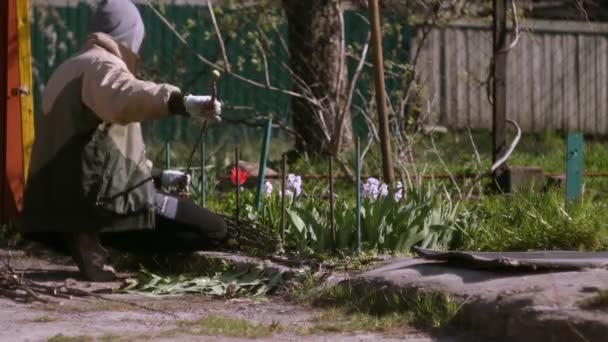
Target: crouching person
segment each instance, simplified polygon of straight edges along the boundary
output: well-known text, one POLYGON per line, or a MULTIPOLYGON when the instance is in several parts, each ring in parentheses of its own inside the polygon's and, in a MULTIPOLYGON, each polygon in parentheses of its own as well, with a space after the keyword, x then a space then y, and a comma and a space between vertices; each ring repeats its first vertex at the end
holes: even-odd
POLYGON ((54 72, 44 90, 42 102, 42 116, 37 125, 29 175, 24 197, 22 234, 27 238, 60 245, 68 250, 84 276, 91 281, 111 281, 114 277, 114 271, 108 261, 108 251, 101 246, 106 243, 135 250, 184 249, 195 249, 221 243, 226 235, 226 225, 223 219, 189 200, 159 193, 153 183, 151 166, 146 157, 140 122, 168 117, 174 115, 187 115, 201 121, 220 122, 221 104, 207 96, 184 96, 176 86, 140 80, 133 76, 138 52, 144 37, 144 26, 137 8, 128 0, 102 0, 91 17, 90 36, 83 49, 65 62, 54 72))

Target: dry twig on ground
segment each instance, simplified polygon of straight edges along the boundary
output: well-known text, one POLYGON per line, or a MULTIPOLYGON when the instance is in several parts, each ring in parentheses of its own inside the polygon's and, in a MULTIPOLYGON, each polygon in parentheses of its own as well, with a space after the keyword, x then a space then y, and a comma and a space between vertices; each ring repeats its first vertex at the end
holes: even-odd
POLYGON ((75 288, 69 285, 67 279, 63 284, 57 285, 47 285, 27 279, 25 275, 26 271, 17 271, 11 266, 10 257, 6 260, 0 260, 0 296, 22 303, 59 303, 58 299, 63 299, 70 300, 74 298, 93 298, 105 301, 118 303, 178 318, 175 314, 136 303, 128 301, 106 297, 90 291, 75 288))

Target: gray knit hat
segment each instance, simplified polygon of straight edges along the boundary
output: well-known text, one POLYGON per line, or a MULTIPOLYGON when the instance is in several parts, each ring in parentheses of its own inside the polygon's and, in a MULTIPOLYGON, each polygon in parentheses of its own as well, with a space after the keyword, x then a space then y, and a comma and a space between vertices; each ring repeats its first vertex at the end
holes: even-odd
POLYGON ((145 31, 143 22, 140 13, 134 4, 129 0, 102 0, 91 17, 89 25, 89 29, 90 33, 99 32, 105 33, 111 36, 118 42, 128 48, 136 54, 138 53, 144 37, 145 31))

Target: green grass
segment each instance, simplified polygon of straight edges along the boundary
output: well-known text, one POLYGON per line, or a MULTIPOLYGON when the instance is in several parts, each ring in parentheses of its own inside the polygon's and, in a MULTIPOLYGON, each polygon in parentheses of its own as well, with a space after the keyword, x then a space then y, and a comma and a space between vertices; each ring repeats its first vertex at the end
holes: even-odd
POLYGON ((51 342, 91 342, 95 341, 104 342, 121 342, 142 341, 146 341, 150 340, 151 336, 147 335, 135 335, 131 336, 127 335, 107 334, 102 335, 97 337, 86 335, 80 335, 70 336, 62 334, 58 334, 53 336, 46 341, 51 342))
POLYGON ((557 191, 551 191, 547 193, 536 193, 528 192, 499 196, 490 196, 470 208, 470 216, 468 221, 451 245, 453 249, 484 251, 506 251, 551 250, 559 249, 570 250, 604 250, 608 248, 608 203, 601 201, 594 201, 588 195, 577 203, 573 203, 567 212, 564 203, 564 195, 557 191))
POLYGON ((254 339, 258 338, 269 337, 283 330, 282 326, 276 323, 267 325, 265 324, 254 323, 243 319, 234 318, 221 315, 209 315, 197 321, 182 323, 177 332, 188 334, 214 336, 241 338, 254 339))
POLYGON ((375 286, 361 285, 355 287, 349 284, 342 284, 322 290, 313 301, 316 305, 328 306, 341 309, 349 313, 363 314, 376 317, 392 317, 387 322, 398 318, 400 323, 409 323, 418 327, 436 329, 445 328, 456 315, 460 304, 448 295, 441 293, 425 293, 401 289, 379 288, 375 286))
MULTIPOLYGON (((487 251, 546 249, 600 250, 608 247, 608 234, 606 224, 608 218, 608 178, 584 178, 585 190, 582 201, 565 213, 563 188, 553 189, 546 193, 520 193, 504 196, 493 193, 486 187, 485 195, 480 202, 472 205, 461 206, 459 210, 465 218, 461 223, 462 230, 451 244, 452 248, 487 251)), ((557 133, 525 134, 509 161, 510 165, 539 166, 547 172, 563 173, 565 169, 565 136, 557 133)), ((451 173, 480 172, 468 133, 460 131, 434 135, 434 141, 441 156, 451 173)), ((426 174, 447 172, 432 149, 430 136, 418 135, 413 140, 415 164, 409 167, 426 174)), ((584 153, 584 170, 588 172, 608 171, 608 141, 600 139, 586 139, 584 153)), ((326 173, 326 158, 308 159, 303 157, 290 163, 290 172, 301 173, 326 173)), ((482 171, 490 167, 491 135, 485 131, 476 131, 471 133, 482 160, 482 171)), ((234 212, 233 194, 217 192, 213 196, 208 195, 207 206, 212 210, 229 214, 234 212)), ((381 162, 379 149, 375 146, 366 157, 363 174, 379 174, 381 162)), ((307 179, 304 183, 305 193, 316 199, 326 193, 327 184, 325 180, 312 181, 307 179)), ((336 186, 339 201, 354 202, 354 190, 351 184, 339 181, 336 186)), ((449 181, 441 180, 434 185, 438 191, 443 191, 441 187, 445 185, 448 191, 455 193, 455 189, 449 181)), ((228 160, 232 157, 226 149, 225 154, 217 153, 217 160, 228 160)), ((243 196, 248 202, 254 190, 246 190, 243 196)), ((277 165, 278 154, 274 152, 270 165, 277 165)), ((315 207, 325 213, 320 201, 315 207)), ((249 157, 257 159, 257 155, 249 151, 249 157)), ((347 159, 353 159, 352 153, 346 153, 347 159)), ((286 149, 283 143, 280 150, 286 149)), ((489 180, 484 183, 489 185, 489 180)))
POLYGON ((73 336, 69 336, 62 334, 58 334, 51 337, 46 341, 49 342, 90 342, 95 340, 92 336, 82 335, 73 336))
MULTIPOLYGON (((509 161, 510 165, 533 166, 542 167, 548 172, 565 172, 565 136, 561 134, 552 132, 546 132, 539 134, 524 134, 509 161)), ((476 168, 474 151, 466 132, 451 132, 447 134, 435 134, 434 137, 437 148, 449 168, 454 171, 461 171, 476 168)), ((608 171, 608 141, 604 139, 586 138, 584 149, 584 169, 588 171, 608 171)), ((425 136, 420 138, 415 147, 417 163, 431 165, 431 169, 440 169, 437 157, 432 151, 431 137, 425 136)), ((474 131, 472 135, 483 163, 486 168, 491 164, 491 133, 486 131, 474 131)))
POLYGON ((44 323, 55 322, 59 320, 55 317, 45 315, 36 318, 31 321, 31 322, 38 323, 44 323))
POLYGON ((599 293, 592 297, 579 304, 581 308, 589 310, 600 310, 608 312, 608 290, 600 290, 599 293))
POLYGON ((409 316, 395 313, 379 316, 362 313, 350 313, 342 309, 336 308, 332 308, 313 318, 311 326, 298 328, 296 329, 296 333, 300 335, 319 335, 331 333, 345 333, 361 331, 376 332, 385 334, 408 329, 410 322, 409 316))

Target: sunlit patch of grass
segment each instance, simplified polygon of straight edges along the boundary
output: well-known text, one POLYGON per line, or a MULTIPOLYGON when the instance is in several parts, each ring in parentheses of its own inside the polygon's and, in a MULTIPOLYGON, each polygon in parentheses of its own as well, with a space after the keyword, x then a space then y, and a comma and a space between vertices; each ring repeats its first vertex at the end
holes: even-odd
POLYGON ((56 334, 48 339, 47 342, 91 342, 95 339, 91 336, 86 335, 82 335, 70 336, 62 334, 56 334))
POLYGON ((31 322, 36 323, 44 323, 55 322, 59 320, 55 317, 50 316, 46 315, 44 315, 31 320, 31 322))
POLYGON ((331 333, 345 333, 361 331, 376 332, 387 334, 399 331, 408 330, 412 318, 406 314, 395 313, 379 316, 362 313, 350 313, 341 308, 333 308, 328 310, 316 317, 311 321, 312 325, 308 327, 304 327, 296 329, 296 333, 300 335, 315 335, 331 333))
POLYGON ((264 324, 255 323, 242 319, 218 315, 210 315, 196 321, 186 322, 182 323, 176 332, 187 334, 229 337, 254 339, 272 336, 276 333, 283 331, 283 327, 277 323, 273 323, 268 325, 264 324))
POLYGON ((313 302, 319 305, 341 308, 351 313, 358 313, 380 317, 395 315, 403 322, 407 321, 416 326, 427 328, 445 328, 458 313, 459 302, 446 294, 440 293, 426 293, 415 291, 362 284, 355 287, 351 284, 341 284, 326 289, 316 296, 313 302))
POLYGON ((608 290, 603 290, 594 296, 586 300, 579 304, 581 308, 589 310, 599 310, 608 312, 608 290))
POLYGON ((151 336, 147 335, 128 335, 106 334, 99 336, 80 335, 70 336, 62 334, 58 334, 53 336, 46 341, 51 342, 90 342, 94 341, 105 342, 120 342, 143 341, 147 341, 151 339, 151 336))

